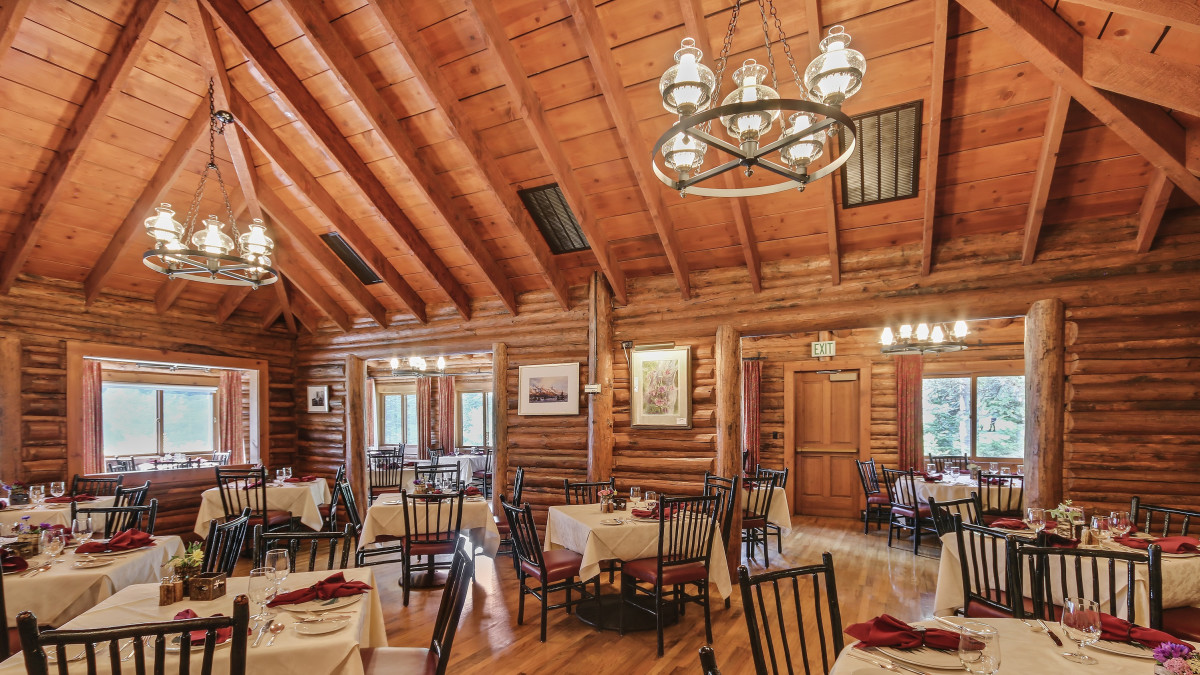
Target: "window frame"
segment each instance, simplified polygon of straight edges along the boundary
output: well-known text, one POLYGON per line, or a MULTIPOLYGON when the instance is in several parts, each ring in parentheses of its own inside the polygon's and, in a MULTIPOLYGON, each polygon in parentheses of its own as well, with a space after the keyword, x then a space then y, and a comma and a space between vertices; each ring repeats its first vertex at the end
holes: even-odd
POLYGON ((463 394, 483 394, 483 438, 484 442, 482 446, 468 446, 472 447, 479 447, 494 448, 495 434, 494 428, 495 422, 494 410, 490 410, 494 404, 494 392, 490 388, 482 386, 455 388, 455 448, 466 447, 462 442, 463 424, 464 417, 462 410, 463 394))
MULTIPOLYGON (((985 370, 962 372, 942 371, 931 373, 922 373, 922 385, 924 389, 924 380, 937 379, 968 379, 970 391, 969 395, 970 405, 969 421, 970 429, 970 450, 967 455, 970 462, 977 464, 994 462, 1002 464, 1021 464, 1025 461, 1023 456, 1013 457, 981 457, 977 454, 978 424, 978 378, 983 377, 1019 377, 1024 381, 1025 376, 1023 371, 985 370)), ((922 442, 922 454, 926 457, 934 456, 924 449, 922 442)), ((922 414, 922 424, 921 435, 924 439, 924 420, 922 414)), ((924 403, 924 394, 922 394, 922 406, 924 403)))
MULTIPOLYGON (((377 382, 375 394, 375 444, 376 448, 392 444, 385 443, 386 434, 385 397, 398 395, 404 397, 411 396, 415 399, 417 395, 416 383, 377 382)), ((419 444, 415 438, 410 441, 407 437, 408 421, 407 403, 405 401, 401 407, 401 439, 400 447, 419 444)))
MULTIPOLYGON (((103 435, 101 439, 102 453, 105 458, 126 457, 138 458, 145 457, 164 457, 164 391, 169 390, 211 393, 212 409, 212 447, 207 450, 184 451, 170 454, 183 454, 189 456, 211 455, 216 452, 220 439, 219 414, 221 404, 219 387, 207 385, 172 384, 144 381, 132 381, 104 380, 101 385, 102 395, 105 388, 122 388, 151 390, 155 391, 155 435, 156 447, 154 453, 116 453, 110 454, 106 451, 103 435)), ((103 418, 103 403, 100 411, 103 418)))

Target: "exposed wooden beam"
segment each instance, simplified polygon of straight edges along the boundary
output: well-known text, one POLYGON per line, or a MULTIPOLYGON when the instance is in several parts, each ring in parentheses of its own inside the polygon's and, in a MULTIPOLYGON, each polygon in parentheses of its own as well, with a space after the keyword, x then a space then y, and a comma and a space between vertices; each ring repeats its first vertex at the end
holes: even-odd
POLYGON ((61 197, 61 193, 69 187, 68 177, 83 156, 79 151, 96 133, 97 122, 104 118, 128 76, 135 66, 170 0, 148 0, 136 4, 127 22, 106 58, 97 77, 90 87, 44 175, 38 184, 7 245, 7 250, 0 262, 0 294, 8 292, 36 243, 38 233, 48 211, 61 197))
POLYGON ((1084 80, 1095 87, 1191 114, 1200 116, 1200 66, 1187 63, 1134 48, 1118 41, 1093 39, 1084 37, 1083 42, 1083 57, 1082 72, 1084 80))
MULTIPOLYGON (((748 203, 745 198, 729 199, 739 239, 748 270, 753 291, 757 293, 762 291, 761 260, 748 203)), ((684 19, 685 29, 702 48, 708 56, 708 61, 713 64, 713 53, 719 53, 720 47, 713 42, 707 26, 701 0, 679 0, 684 19)), ((722 187, 729 189, 741 187, 741 180, 736 172, 730 171, 722 174, 718 177, 722 187)))
MULTIPOLYGON (((274 252, 275 265, 318 310, 329 318, 344 332, 349 331, 353 325, 353 321, 336 300, 325 291, 318 280, 314 279, 294 256, 300 255, 287 247, 280 247, 274 252)), ((297 310, 296 303, 293 303, 293 310, 297 310)))
POLYGON ((33 0, 6 0, 0 8, 0 56, 6 54, 13 42, 29 6, 33 0))
POLYGON ((216 313, 217 324, 223 324, 231 316, 254 289, 249 286, 234 286, 227 290, 217 304, 216 313))
POLYGON ((282 0, 281 5, 309 33, 313 47, 354 102, 372 121, 383 144, 411 176, 411 184, 433 208, 474 264, 479 267, 488 283, 506 308, 514 314, 518 311, 514 289, 504 270, 487 247, 479 233, 480 228, 466 216, 463 200, 456 204, 447 179, 436 175, 429 163, 419 157, 416 147, 398 119, 342 39, 330 24, 319 4, 308 0, 282 0))
POLYGON ((374 174, 334 122, 270 43, 259 27, 237 0, 201 0, 213 18, 224 27, 231 38, 271 83, 277 96, 287 105, 294 109, 297 118, 313 135, 345 174, 366 196, 413 254, 414 260, 429 273, 464 319, 471 316, 470 299, 461 285, 423 237, 379 178, 374 174))
POLYGON ((241 127, 278 169, 293 182, 294 189, 304 196, 325 219, 339 232, 421 324, 427 323, 426 303, 404 279, 386 257, 315 176, 306 169, 303 164, 237 90, 230 90, 230 110, 241 127))
POLYGON ((291 304, 291 310, 296 320, 311 333, 315 334, 319 328, 320 322, 319 312, 315 309, 310 301, 302 293, 293 296, 293 300, 291 304))
POLYGON ((504 207, 504 214, 530 250, 538 270, 563 309, 569 309, 570 304, 568 284, 549 247, 508 179, 464 113, 456 94, 417 31, 417 24, 411 19, 405 0, 367 0, 382 18, 381 25, 414 73, 413 81, 435 105, 434 112, 442 117, 451 135, 467 148, 472 168, 479 174, 504 207))
MULTIPOLYGON (((260 326, 262 330, 266 331, 278 320, 283 313, 283 308, 277 297, 270 302, 268 309, 263 314, 263 318, 260 326)), ((283 281, 279 281, 274 285, 280 285, 283 281)))
POLYGON ((274 284, 278 301, 286 323, 290 333, 298 333, 295 317, 293 313, 292 304, 290 300, 287 280, 282 278, 275 284, 274 284))
POLYGON ((624 273, 612 252, 610 245, 587 203, 585 194, 559 142, 547 121, 544 108, 530 84, 491 0, 466 0, 466 5, 481 27, 485 45, 499 66, 500 75, 526 126, 576 217, 619 304, 627 304, 627 293, 624 273))
MULTIPOLYGON (((814 190, 822 202, 823 214, 827 232, 828 253, 830 264, 832 285, 840 285, 840 252, 838 240, 838 231, 837 216, 833 183, 834 176, 830 175, 827 180, 821 179, 814 185, 808 186, 807 190, 814 190)), ((805 0, 807 36, 810 47, 810 58, 815 58, 820 52, 819 44, 822 37, 822 24, 818 0, 805 0)), ((831 138, 826 146, 833 144, 831 138)), ((827 146, 827 151, 832 149, 827 146)))
POLYGON ((1138 215, 1138 232, 1135 244, 1136 250, 1140 253, 1149 252, 1160 225, 1174 187, 1163 171, 1159 170, 1155 173, 1144 197, 1138 215))
POLYGON ((1034 261, 1047 202, 1060 148, 1071 98, 1059 85, 1052 94, 1045 129, 1036 167, 1034 187, 1031 195, 1025 224, 1022 257, 1023 264, 1028 265, 1034 261))
POLYGON ((177 279, 167 278, 159 287, 155 295, 155 305, 157 314, 163 314, 168 311, 185 289, 187 282, 181 279, 177 279))
POLYGON ((638 128, 638 120, 619 74, 612 52, 605 39, 605 32, 593 0, 566 0, 573 16, 577 35, 589 57, 589 61, 596 76, 608 108, 612 116, 627 159, 633 171, 634 177, 684 300, 691 299, 689 264, 663 197, 664 188, 648 167, 645 149, 649 147, 638 128))
POLYGON ((1200 5, 1193 0, 1071 0, 1072 3, 1166 25, 1191 32, 1200 32, 1200 5))
POLYGON ((1085 81, 1082 76, 1083 38, 1064 20, 1042 2, 1024 2, 1016 0, 959 0, 961 4, 987 25, 1012 47, 1028 59, 1153 165, 1164 171, 1170 180, 1196 202, 1200 203, 1200 178, 1190 173, 1185 163, 1185 130, 1159 106, 1097 89, 1085 81))
MULTIPOLYGON (((84 281, 85 303, 90 305, 102 291, 117 262, 123 255, 130 243, 138 233, 143 231, 144 220, 151 215, 153 208, 163 200, 178 177, 204 131, 208 129, 210 117, 207 102, 201 102, 133 206, 128 213, 84 281)), ((148 243, 144 248, 153 248, 148 243)))
POLYGON ((934 16, 931 85, 927 108, 929 117, 927 148, 927 164, 925 173, 924 216, 922 236, 922 274, 927 275, 931 272, 935 236, 936 210, 938 191, 938 177, 941 141, 948 24, 948 0, 934 0, 934 16))

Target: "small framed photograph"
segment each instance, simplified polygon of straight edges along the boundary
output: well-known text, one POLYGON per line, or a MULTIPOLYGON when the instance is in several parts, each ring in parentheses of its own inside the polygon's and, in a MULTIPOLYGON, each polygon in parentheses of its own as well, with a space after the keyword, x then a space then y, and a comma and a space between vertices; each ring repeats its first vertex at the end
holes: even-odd
POLYGON ((321 385, 319 386, 307 386, 307 395, 308 403, 307 412, 330 412, 329 389, 328 385, 321 385))
POLYGON ((634 350, 631 359, 631 427, 636 428, 691 428, 690 345, 665 349, 634 350))
POLYGON ((579 398, 580 394, 579 377, 580 364, 576 363, 546 364, 519 367, 518 415, 579 415, 579 398))

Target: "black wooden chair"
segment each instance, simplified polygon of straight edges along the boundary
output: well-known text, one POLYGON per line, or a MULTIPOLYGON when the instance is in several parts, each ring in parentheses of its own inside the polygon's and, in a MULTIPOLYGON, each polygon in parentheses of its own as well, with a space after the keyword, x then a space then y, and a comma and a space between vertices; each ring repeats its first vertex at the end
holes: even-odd
POLYGON ((214 468, 218 487, 226 519, 236 518, 248 507, 251 511, 251 524, 262 524, 266 530, 283 529, 296 529, 297 522, 289 511, 270 509, 267 497, 267 472, 265 468, 237 469, 218 466, 214 468))
POLYGON ((338 484, 345 480, 346 466, 343 462, 338 468, 335 474, 331 491, 331 501, 328 503, 319 504, 318 508, 324 524, 324 528, 330 531, 337 531, 337 517, 332 515, 334 506, 333 502, 338 484))
POLYGON ((147 481, 144 485, 135 487, 128 487, 120 486, 116 489, 114 502, 113 506, 144 506, 147 500, 151 482, 147 481))
MULTIPOLYGON (((732 537, 732 528, 736 495, 742 477, 736 476, 729 478, 713 475, 706 471, 703 495, 715 495, 720 498, 717 517, 718 524, 720 528, 722 549, 727 551, 732 537)), ((725 598, 725 605, 728 609, 731 602, 730 598, 725 598)))
POLYGON ((937 472, 941 473, 949 469, 967 469, 969 464, 969 458, 965 455, 944 455, 942 456, 931 456, 926 459, 935 465, 937 472))
POLYGON ((885 518, 889 515, 890 507, 890 502, 887 495, 881 490, 874 459, 870 459, 865 462, 856 460, 860 478, 866 500, 866 506, 864 512, 864 534, 868 533, 869 524, 872 520, 873 513, 878 530, 885 518))
POLYGON ((954 531, 954 515, 964 516, 961 522, 976 525, 984 525, 982 518, 982 507, 978 493, 971 492, 969 497, 938 502, 935 498, 929 498, 929 508, 936 532, 939 537, 954 531))
POLYGON ((517 571, 519 590, 517 624, 523 624, 525 596, 530 594, 539 600, 541 609, 540 640, 546 642, 548 609, 564 608, 570 614, 574 605, 590 600, 599 603, 599 574, 593 580, 593 591, 588 590, 589 581, 578 579, 582 558, 581 554, 565 549, 543 550, 530 505, 526 504, 519 508, 502 502, 512 541, 513 556, 519 562, 517 571), (550 604, 550 593, 565 592, 565 599, 562 603, 550 604), (579 595, 573 600, 571 591, 577 591, 579 595), (536 585, 529 584, 531 579, 536 585))
MULTIPOLYGON (((403 553, 403 548, 394 543, 398 538, 384 535, 375 542, 369 542, 356 551, 355 562, 358 567, 397 562, 396 555, 403 553)), ((356 498, 350 486, 345 480, 335 486, 332 502, 335 519, 338 513, 345 512, 347 524, 357 537, 361 534, 363 526, 362 516, 357 506, 356 498)))
POLYGON ((914 473, 912 469, 905 471, 883 468, 885 486, 889 497, 890 511, 888 546, 892 546, 893 536, 897 530, 912 530, 913 554, 918 554, 922 532, 936 533, 930 508, 927 504, 919 502, 916 493, 914 473))
POLYGON ((218 671, 214 667, 214 653, 217 647, 218 631, 231 629, 228 665, 218 672, 230 675, 245 675, 249 617, 249 602, 244 594, 234 599, 232 616, 217 616, 78 630, 49 630, 39 633, 37 618, 31 612, 23 611, 17 617, 24 657, 25 669, 29 675, 48 675, 51 671, 47 651, 54 651, 58 674, 67 674, 68 660, 80 655, 84 656, 86 671, 72 670, 93 675, 101 671, 100 664, 106 664, 105 673, 130 672, 164 674, 165 649, 172 642, 180 648, 178 673, 197 673, 192 667, 193 653, 199 653, 201 660, 199 675, 209 675, 218 671), (203 645, 193 647, 193 631, 204 631, 203 645), (126 668, 123 657, 129 657, 126 668))
MULTIPOLYGON (((691 602, 701 605, 704 610, 707 643, 712 643, 709 594, 709 562, 715 538, 720 498, 716 495, 689 497, 660 497, 658 523, 659 533, 657 557, 623 562, 621 569, 621 596, 626 608, 635 608, 653 614, 656 619, 659 657, 663 655, 664 605, 691 602), (653 608, 630 602, 641 592, 654 599, 653 608), (696 586, 695 594, 687 592, 690 585, 696 586), (641 583, 651 584, 649 589, 641 587, 641 583)), ((624 633, 624 613, 622 611, 619 632, 624 633)))
POLYGON ((747 558, 754 559, 754 548, 759 542, 763 545, 764 565, 769 567, 769 543, 767 537, 768 515, 779 475, 773 472, 768 473, 759 473, 745 479, 743 493, 744 497, 742 527, 742 538, 745 543, 747 558))
POLYGON ((391 452, 389 453, 379 453, 369 456, 367 466, 368 488, 368 506, 373 503, 379 495, 389 493, 399 493, 404 486, 404 457, 402 453, 391 452))
POLYGON ((746 566, 739 566, 738 575, 755 672, 759 675, 794 673, 797 665, 802 665, 806 674, 827 673, 844 646, 840 611, 832 555, 827 552, 822 555, 822 563, 751 576, 746 566), (820 669, 815 671, 813 660, 819 656, 820 669))
POLYGON ((493 453, 491 448, 484 448, 485 454, 485 468, 473 471, 471 480, 471 484, 476 485, 483 493, 486 498, 491 498, 492 468, 493 453))
POLYGON ((951 527, 957 541, 964 605, 960 612, 962 616, 978 618, 1021 618, 1032 605, 1026 602, 1020 593, 1010 593, 1008 589, 1019 589, 1022 585, 1013 582, 1013 572, 1017 566, 1017 549, 1021 540, 1014 535, 985 527, 980 524, 964 523, 958 512, 950 515, 951 527))
POLYGON ((71 496, 85 495, 100 496, 113 496, 123 480, 123 474, 100 477, 75 474, 72 479, 70 491, 71 496))
MULTIPOLYGON (((786 468, 779 470, 757 467, 755 481, 764 476, 771 475, 775 476, 775 487, 786 489, 788 480, 789 470, 786 468)), ((764 540, 773 534, 777 539, 777 551, 782 556, 782 528, 776 524, 766 520, 764 528, 765 529, 764 540)), ((764 542, 764 550, 766 545, 764 542)))
POLYGON ((131 457, 129 458, 119 458, 109 459, 105 461, 105 473, 120 473, 136 471, 135 460, 131 457))
POLYGON ((251 513, 247 507, 241 514, 231 519, 223 521, 211 519, 203 548, 204 556, 201 571, 205 573, 222 572, 228 577, 232 575, 242 551, 248 531, 251 513))
POLYGON ((587 482, 571 482, 567 479, 563 479, 564 496, 568 505, 598 503, 600 499, 597 492, 602 489, 615 489, 615 478, 611 478, 607 481, 587 482))
MULTIPOLYGON (((508 518, 501 513, 493 516, 501 538, 499 551, 513 553, 512 543, 510 536, 508 518)), ((519 506, 521 502, 524 484, 524 467, 519 467, 515 470, 511 504, 519 506)), ((513 554, 514 568, 518 567, 518 558, 513 554)), ((500 499, 504 501, 503 494, 500 499)))
POLYGON ((229 464, 231 457, 231 452, 225 451, 227 452, 213 452, 210 461, 215 465, 220 466, 224 466, 229 464))
POLYGON ((977 486, 982 505, 982 516, 986 523, 999 518, 1020 518, 1024 516, 1023 501, 1023 479, 1015 476, 980 472, 977 481, 977 486))
POLYGON ((103 519, 104 525, 104 538, 110 538, 117 533, 131 529, 140 530, 152 535, 155 531, 158 507, 158 499, 151 499, 149 505, 137 506, 109 507, 93 507, 81 506, 76 502, 71 502, 71 521, 81 516, 93 518, 93 528, 97 519, 103 519))
POLYGON ((411 586, 412 561, 414 557, 426 557, 425 569, 431 574, 435 569, 447 567, 450 563, 437 563, 436 556, 454 555, 461 530, 462 503, 463 493, 410 495, 402 489, 405 527, 405 535, 395 540, 400 553, 403 568, 401 580, 404 606, 408 605, 411 586))
POLYGON ((470 593, 470 586, 474 571, 474 564, 469 553, 461 547, 455 551, 440 604, 429 648, 402 648, 398 647, 364 648, 359 650, 365 675, 381 675, 385 673, 403 673, 407 675, 445 675, 459 622, 465 602, 470 593))
POLYGON ((328 571, 352 568, 351 554, 357 549, 357 538, 351 525, 347 524, 342 532, 315 532, 308 530, 292 532, 264 532, 262 525, 255 525, 253 535, 253 567, 264 567, 267 550, 282 548, 289 550, 290 572, 295 572, 298 566, 300 554, 307 551, 307 564, 301 567, 301 571, 328 571), (323 559, 324 567, 317 565, 323 559))
POLYGON ((702 669, 702 675, 721 675, 716 659, 714 650, 710 646, 706 645, 699 649, 699 656, 702 669))
MULTIPOLYGON (((1124 606, 1118 604, 1117 581, 1120 577, 1130 591, 1135 588, 1138 565, 1146 565, 1149 602, 1149 627, 1163 630, 1161 547, 1151 544, 1145 552, 1117 551, 1108 549, 1060 548, 1037 545, 1022 545, 1017 548, 1018 565, 1013 565, 1012 584, 1022 584, 1027 574, 1032 590, 1032 616, 1051 621, 1061 618, 1062 607, 1055 602, 1063 597, 1078 597, 1096 601, 1101 611, 1135 623, 1135 603, 1138 593, 1126 591, 1124 606)), ((1042 544, 1046 533, 1039 533, 1038 544, 1042 544)))
POLYGON ((1200 512, 1172 507, 1157 506, 1142 504, 1140 497, 1134 496, 1131 500, 1129 511, 1131 523, 1136 524, 1140 531, 1157 537, 1178 536, 1197 536, 1190 533, 1192 522, 1194 518, 1200 526, 1200 512))

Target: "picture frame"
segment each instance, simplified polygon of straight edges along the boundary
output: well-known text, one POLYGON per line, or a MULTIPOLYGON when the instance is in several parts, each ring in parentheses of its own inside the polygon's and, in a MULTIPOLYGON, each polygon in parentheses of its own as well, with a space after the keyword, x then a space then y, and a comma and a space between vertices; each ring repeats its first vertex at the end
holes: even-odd
POLYGON ((518 395, 518 415, 533 416, 578 415, 579 411, 580 386, 579 381, 580 363, 543 364, 519 366, 518 395))
POLYGON ((330 412, 329 389, 328 385, 314 385, 307 387, 307 412, 330 412))
POLYGON ((690 345, 677 347, 634 350, 631 355, 630 371, 631 375, 631 427, 636 428, 659 428, 690 429, 692 425, 691 411, 692 395, 690 365, 690 345))

